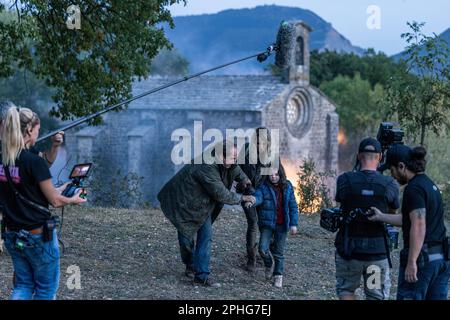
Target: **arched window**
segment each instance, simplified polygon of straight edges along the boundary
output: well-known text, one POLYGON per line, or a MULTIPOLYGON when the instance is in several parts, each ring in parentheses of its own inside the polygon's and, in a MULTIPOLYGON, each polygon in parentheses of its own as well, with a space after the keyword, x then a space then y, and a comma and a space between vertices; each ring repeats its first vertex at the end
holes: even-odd
POLYGON ((304 41, 303 37, 299 36, 297 39, 296 51, 295 55, 296 59, 296 65, 304 65, 304 41))

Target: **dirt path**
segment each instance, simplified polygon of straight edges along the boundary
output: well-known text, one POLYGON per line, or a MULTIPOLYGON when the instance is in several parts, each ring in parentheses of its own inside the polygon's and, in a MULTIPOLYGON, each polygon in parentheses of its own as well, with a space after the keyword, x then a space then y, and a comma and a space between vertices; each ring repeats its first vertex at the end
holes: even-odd
MULTIPOLYGON (((318 226, 318 216, 310 217, 300 216, 300 236, 289 237, 285 257, 285 276, 283 289, 277 289, 264 280, 264 270, 261 259, 258 263, 258 269, 255 275, 249 275, 243 268, 245 261, 245 237, 246 223, 243 213, 239 210, 225 210, 215 224, 213 234, 213 248, 211 266, 212 276, 222 284, 222 288, 207 288, 194 286, 184 278, 184 267, 179 256, 176 233, 174 228, 159 210, 125 210, 90 208, 71 208, 65 214, 63 230, 63 238, 66 248, 61 260, 61 279, 58 299, 335 299, 335 292, 333 236, 318 226), (66 284, 69 276, 66 269, 72 265, 79 266, 81 273, 81 290, 69 290, 66 284)), ((8 298, 11 286, 12 265, 9 256, 3 254, 0 258, 0 299, 8 298)), ((392 276, 395 291, 397 263, 396 258, 392 276)), ((398 257, 398 250, 392 255, 398 257)))

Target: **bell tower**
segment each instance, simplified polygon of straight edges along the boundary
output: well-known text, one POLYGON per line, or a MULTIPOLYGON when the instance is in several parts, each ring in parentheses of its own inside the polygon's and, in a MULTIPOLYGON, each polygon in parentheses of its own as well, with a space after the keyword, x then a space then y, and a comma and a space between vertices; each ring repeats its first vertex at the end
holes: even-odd
POLYGON ((276 55, 276 65, 281 72, 284 82, 305 86, 309 85, 310 73, 310 61, 309 38, 310 33, 312 30, 308 25, 301 21, 284 22, 281 23, 277 38, 277 44, 279 49, 276 55))

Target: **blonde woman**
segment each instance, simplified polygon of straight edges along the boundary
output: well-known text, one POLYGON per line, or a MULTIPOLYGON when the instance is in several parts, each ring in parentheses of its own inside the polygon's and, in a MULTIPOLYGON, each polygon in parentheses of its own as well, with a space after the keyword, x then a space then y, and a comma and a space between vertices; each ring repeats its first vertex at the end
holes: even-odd
POLYGON ((0 203, 3 213, 5 246, 12 258, 16 279, 11 297, 14 300, 43 299, 55 299, 58 287, 60 274, 59 265, 59 249, 56 230, 51 228, 52 218, 48 206, 59 207, 71 204, 79 204, 87 201, 79 197, 80 192, 70 199, 60 194, 65 185, 58 189, 53 186, 50 173, 46 161, 30 150, 34 145, 39 134, 40 126, 40 120, 34 112, 26 108, 19 108, 12 106, 7 111, 2 121, 1 140, 2 149, 0 165, 0 203))

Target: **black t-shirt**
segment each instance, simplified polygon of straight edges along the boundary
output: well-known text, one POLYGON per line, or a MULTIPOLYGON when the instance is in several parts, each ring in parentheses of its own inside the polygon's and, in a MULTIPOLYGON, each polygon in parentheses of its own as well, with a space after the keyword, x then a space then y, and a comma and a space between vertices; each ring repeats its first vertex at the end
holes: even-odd
POLYGON ((431 179, 426 174, 418 174, 411 180, 409 182, 404 191, 402 206, 402 211, 403 221, 402 226, 404 242, 404 247, 409 247, 411 223, 410 214, 414 209, 426 208, 426 228, 425 241, 429 246, 440 245, 446 236, 446 228, 444 222, 444 215, 442 197, 439 189, 431 179))
MULTIPOLYGON (((35 203, 48 208, 49 204, 46 198, 40 188, 39 183, 46 180, 51 179, 51 174, 45 160, 28 150, 21 151, 21 153, 14 167, 10 167, 10 173, 16 189, 22 196, 35 203)), ((15 200, 15 196, 10 188, 0 158, 0 201, 7 228, 13 230, 23 229, 28 230, 34 229, 40 227, 46 220, 50 218, 50 215, 29 206, 23 206, 24 210, 19 210, 15 200)))

